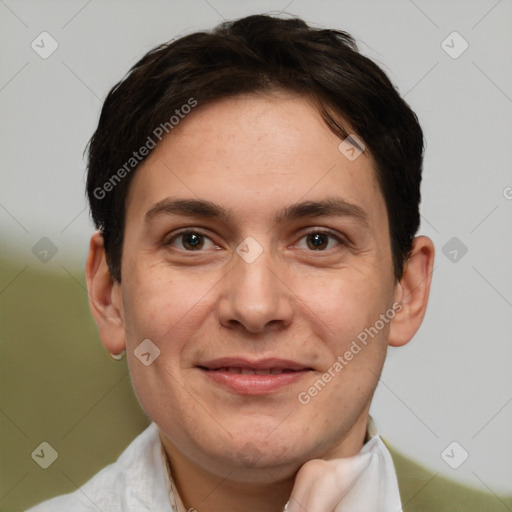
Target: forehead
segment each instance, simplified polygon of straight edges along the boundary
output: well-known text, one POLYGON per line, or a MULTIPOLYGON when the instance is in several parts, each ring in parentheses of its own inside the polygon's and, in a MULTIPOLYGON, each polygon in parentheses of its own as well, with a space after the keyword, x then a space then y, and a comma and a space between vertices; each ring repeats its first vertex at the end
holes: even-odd
POLYGON ((271 94, 255 94, 230 97, 197 107, 175 127, 139 167, 130 187, 127 203, 127 212, 135 210, 138 218, 168 197, 199 198, 224 206, 227 211, 235 212, 239 220, 255 220, 254 213, 273 215, 284 207, 303 201, 317 201, 336 196, 363 209, 371 220, 387 219, 383 197, 378 186, 371 156, 365 152, 351 162, 339 149, 341 141, 327 126, 315 104, 306 98, 287 92, 275 92, 271 94))

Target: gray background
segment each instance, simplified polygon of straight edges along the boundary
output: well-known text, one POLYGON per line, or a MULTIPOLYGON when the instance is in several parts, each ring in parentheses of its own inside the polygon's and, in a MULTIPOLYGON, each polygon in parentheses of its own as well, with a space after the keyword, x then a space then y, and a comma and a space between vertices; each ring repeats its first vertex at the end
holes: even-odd
MULTIPOLYGON (((193 31, 210 28, 223 20, 255 13, 284 10, 316 25, 346 30, 358 39, 361 50, 382 66, 418 115, 426 135, 421 234, 432 237, 437 250, 430 304, 425 320, 415 339, 406 347, 391 350, 371 411, 382 435, 400 450, 445 475, 494 492, 512 492, 512 346, 510 333, 512 326, 512 214, 512 68, 512 0, 450 1, 312 1, 300 0, 251 1, 217 0, 157 1, 52 1, 0 0, 0 143, 1 165, 0 213, 3 255, 23 268, 28 265, 57 273, 82 269, 92 228, 84 197, 84 148, 96 125, 102 100, 108 91, 143 54, 157 44, 193 31), (43 30, 49 32, 59 45, 54 54, 43 60, 30 46, 43 30), (454 440, 470 454, 458 469, 451 469, 440 454, 454 440), (46 265, 33 258, 32 247, 42 237, 50 238, 59 251, 46 265), (462 41, 455 36, 443 41, 455 30, 470 44, 466 51, 454 59, 445 50, 460 52, 462 41)), ((450 452, 452 464, 462 455, 460 447, 450 452)), ((16 274, 1 282, 16 288, 16 274)))

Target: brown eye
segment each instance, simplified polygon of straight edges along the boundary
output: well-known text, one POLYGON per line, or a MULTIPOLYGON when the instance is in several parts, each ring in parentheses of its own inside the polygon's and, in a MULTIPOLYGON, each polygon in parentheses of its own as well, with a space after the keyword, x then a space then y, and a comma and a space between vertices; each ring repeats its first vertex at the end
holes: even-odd
POLYGON ((207 249, 218 248, 209 237, 199 232, 193 231, 182 231, 171 238, 164 244, 182 250, 189 252, 194 251, 199 251, 207 249))
POLYGON ((329 236, 324 233, 315 233, 307 235, 307 244, 309 249, 316 250, 322 250, 326 248, 329 242, 329 236))
POLYGON ((202 235, 195 233, 192 232, 181 235, 181 240, 184 247, 189 250, 196 250, 201 249, 204 245, 204 239, 202 235))
POLYGON ((311 251, 319 251, 319 252, 335 248, 338 246, 345 245, 343 239, 335 234, 327 231, 315 230, 317 231, 312 231, 302 237, 296 246, 301 249, 305 249, 311 251))

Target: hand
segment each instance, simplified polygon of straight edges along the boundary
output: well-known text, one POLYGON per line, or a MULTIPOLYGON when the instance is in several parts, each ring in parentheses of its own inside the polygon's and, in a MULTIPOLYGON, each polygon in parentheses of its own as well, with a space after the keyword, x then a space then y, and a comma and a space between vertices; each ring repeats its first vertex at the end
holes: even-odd
POLYGON ((285 512, 336 512, 337 507, 351 488, 354 482, 361 472, 359 460, 352 458, 337 459, 329 461, 314 459, 306 462, 298 471, 289 502, 285 508, 285 512))

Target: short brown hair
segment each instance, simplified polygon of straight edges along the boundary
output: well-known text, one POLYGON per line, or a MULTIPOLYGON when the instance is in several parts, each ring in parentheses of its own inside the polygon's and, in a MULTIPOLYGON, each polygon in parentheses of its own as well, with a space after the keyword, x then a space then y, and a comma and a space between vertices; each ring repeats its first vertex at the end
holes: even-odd
POLYGON ((197 32, 159 46, 150 51, 132 67, 127 76, 113 87, 104 102, 98 126, 89 143, 87 190, 93 221, 103 234, 107 259, 113 279, 120 281, 126 198, 129 185, 142 158, 134 159, 134 151, 146 146, 157 128, 162 125, 169 133, 172 128, 171 117, 192 100, 201 105, 218 99, 243 93, 262 92, 277 88, 298 92, 314 99, 329 127, 339 136, 345 138, 349 129, 363 140, 376 165, 376 174, 386 204, 395 279, 401 279, 404 264, 410 253, 412 242, 419 225, 420 188, 423 156, 423 134, 415 114, 397 92, 386 75, 373 61, 359 53, 354 39, 344 31, 312 28, 299 18, 280 18, 264 15, 255 15, 221 24, 209 32, 197 32))

